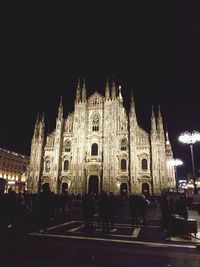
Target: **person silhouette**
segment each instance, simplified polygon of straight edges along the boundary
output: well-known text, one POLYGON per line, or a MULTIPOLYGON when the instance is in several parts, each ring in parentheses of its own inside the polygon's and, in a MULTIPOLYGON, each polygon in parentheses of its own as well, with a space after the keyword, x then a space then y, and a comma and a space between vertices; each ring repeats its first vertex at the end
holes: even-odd
POLYGON ((49 184, 50 183, 46 183, 42 185, 42 191, 39 195, 39 202, 40 218, 41 226, 43 230, 42 231, 43 233, 47 233, 47 228, 49 220, 51 207, 52 207, 53 195, 50 189, 49 184))

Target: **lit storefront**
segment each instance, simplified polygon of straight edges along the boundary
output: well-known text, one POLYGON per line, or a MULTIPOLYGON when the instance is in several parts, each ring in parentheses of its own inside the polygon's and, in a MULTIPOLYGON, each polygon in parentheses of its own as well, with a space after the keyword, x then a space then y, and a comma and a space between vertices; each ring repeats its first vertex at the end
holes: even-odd
POLYGON ((0 148, 0 178, 4 179, 6 182, 4 190, 4 192, 8 192, 8 189, 11 188, 17 192, 22 192, 26 190, 27 184, 27 174, 29 163, 29 157, 21 154, 4 149, 0 148))

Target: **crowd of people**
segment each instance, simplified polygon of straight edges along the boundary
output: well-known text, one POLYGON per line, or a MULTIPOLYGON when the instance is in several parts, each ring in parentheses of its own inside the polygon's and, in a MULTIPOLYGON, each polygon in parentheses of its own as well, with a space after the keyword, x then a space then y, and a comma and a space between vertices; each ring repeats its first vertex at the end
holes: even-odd
POLYGON ((80 195, 69 195, 64 193, 59 195, 52 192, 51 191, 48 184, 44 184, 40 193, 36 194, 30 194, 25 191, 22 193, 17 193, 10 188, 7 194, 0 194, 0 230, 5 228, 12 229, 17 227, 18 228, 28 224, 34 224, 35 229, 43 229, 43 232, 47 232, 46 231, 49 221, 59 217, 65 219, 66 217, 66 209, 68 218, 70 218, 71 214, 72 206, 79 205, 80 201, 80 195))
POLYGON ((101 227, 103 232, 108 232, 109 230, 114 228, 114 218, 116 214, 122 214, 124 208, 125 202, 124 204, 125 200, 123 197, 118 196, 114 196, 112 193, 108 194, 106 192, 102 192, 102 194, 98 196, 94 194, 87 194, 83 196, 82 203, 83 216, 84 220, 85 230, 92 231, 93 229, 94 219, 94 215, 97 214, 98 216, 98 226, 100 229, 101 227))
MULTIPOLYGON (((154 203, 151 198, 151 202, 143 195, 133 195, 128 196, 116 195, 112 193, 107 193, 103 191, 100 195, 91 194, 87 194, 83 196, 79 195, 69 194, 67 192, 63 192, 63 194, 56 194, 50 191, 49 184, 43 184, 41 193, 35 194, 28 194, 26 191, 22 193, 17 193, 11 189, 9 189, 8 193, 0 195, 0 226, 4 225, 7 229, 11 229, 17 225, 19 226, 31 223, 35 223, 35 230, 41 231, 46 234, 50 222, 59 217, 63 220, 68 220, 72 219, 72 212, 74 207, 78 206, 82 213, 82 217, 84 222, 84 228, 86 232, 92 232, 94 229, 94 220, 96 224, 95 227, 97 227, 103 231, 103 233, 107 233, 113 229, 115 225, 115 220, 116 216, 123 217, 125 207, 128 207, 132 226, 144 225, 148 224, 146 215, 148 206, 154 203)), ((163 222, 167 229, 169 228, 171 217, 174 213, 179 214, 186 219, 188 218, 187 210, 187 206, 185 202, 185 198, 179 198, 179 200, 175 202, 167 197, 162 197, 161 206, 163 217, 163 222)))
POLYGON ((91 194, 87 194, 83 199, 82 206, 83 204, 83 213, 84 217, 85 229, 92 230, 94 221, 94 214, 96 213, 98 216, 98 228, 102 228, 102 232, 108 232, 114 228, 115 218, 116 215, 123 216, 123 212, 124 206, 128 204, 132 221, 132 226, 143 224, 147 224, 146 213, 146 207, 150 204, 150 200, 146 199, 144 195, 132 195, 128 198, 124 198, 120 196, 114 196, 113 193, 107 194, 106 192, 102 192, 101 196, 95 196, 91 194))
POLYGON ((83 196, 74 194, 68 195, 66 191, 59 195, 52 192, 49 187, 49 184, 43 184, 41 193, 35 194, 28 194, 26 191, 22 193, 17 193, 11 189, 9 189, 8 193, 0 195, 0 208, 1 212, 0 219, 0 226, 4 225, 9 229, 16 227, 20 227, 25 224, 34 223, 36 230, 42 230, 43 234, 47 232, 47 228, 51 220, 59 217, 63 219, 72 219, 72 211, 74 207, 79 206, 82 211, 82 217, 84 221, 85 231, 93 231, 94 225, 94 215, 97 214, 97 227, 101 228, 103 232, 108 232, 114 228, 115 218, 116 216, 123 216, 123 211, 125 206, 129 206, 133 226, 137 224, 146 224, 146 205, 149 204, 147 199, 143 196, 136 196, 132 195, 128 198, 127 196, 115 195, 112 193, 108 194, 104 191, 99 195, 91 194, 87 194, 83 196))

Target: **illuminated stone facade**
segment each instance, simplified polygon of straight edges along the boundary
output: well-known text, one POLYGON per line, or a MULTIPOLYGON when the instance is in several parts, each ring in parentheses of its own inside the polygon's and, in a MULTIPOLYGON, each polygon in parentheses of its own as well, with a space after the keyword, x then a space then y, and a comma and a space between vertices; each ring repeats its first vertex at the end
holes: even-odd
POLYGON ((41 184, 48 182, 50 184, 51 190, 57 193, 67 190, 71 193, 82 194, 89 192, 100 193, 101 191, 112 192, 115 194, 127 194, 134 193, 139 194, 143 193, 159 195, 162 189, 175 187, 175 179, 173 166, 170 166, 167 162, 174 157, 168 137, 168 134, 164 132, 162 116, 159 108, 157 119, 156 119, 152 108, 151 129, 150 133, 146 132, 138 125, 133 96, 131 96, 130 110, 128 114, 124 108, 121 87, 117 88, 113 80, 111 87, 106 82, 105 93, 105 97, 96 91, 87 99, 85 82, 81 88, 79 83, 77 88, 74 108, 74 112, 63 118, 63 106, 61 101, 58 111, 55 130, 46 136, 44 132, 45 131, 44 118, 37 119, 31 146, 30 167, 30 171, 28 181, 28 190, 31 192, 36 192, 41 189, 41 184))
POLYGON ((6 182, 5 188, 5 192, 7 192, 9 188, 11 188, 17 192, 22 192, 26 189, 27 175, 30 157, 11 151, 1 148, 0 149, 0 178, 3 178, 6 182))

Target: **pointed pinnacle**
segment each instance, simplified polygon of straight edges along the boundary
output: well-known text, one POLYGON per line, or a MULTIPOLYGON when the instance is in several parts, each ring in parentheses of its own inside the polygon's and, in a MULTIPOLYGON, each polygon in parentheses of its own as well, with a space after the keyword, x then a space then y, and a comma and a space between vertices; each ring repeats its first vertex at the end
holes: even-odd
POLYGON ((133 97, 133 90, 131 88, 131 100, 133 97))
POLYGON ((168 142, 169 140, 169 138, 168 131, 166 131, 166 138, 168 142))
POLYGON ((61 95, 60 102, 60 107, 62 104, 62 97, 61 95))
POLYGON ((154 117, 155 116, 154 113, 154 108, 152 104, 152 116, 154 117))
POLYGON ((40 116, 38 111, 36 119, 36 124, 39 120, 39 118, 40 116))
POLYGON ((86 78, 84 77, 83 83, 83 87, 86 87, 86 78))
POLYGON ((44 113, 43 111, 42 118, 42 122, 44 122, 44 113))
POLYGON ((131 102, 133 102, 134 103, 133 90, 131 88, 131 102))
POLYGON ((80 77, 78 80, 77 88, 80 88, 80 77))
POLYGON ((109 87, 109 79, 107 75, 106 82, 106 87, 109 87))
POLYGON ((112 84, 115 85, 115 82, 114 73, 113 76, 112 84))

